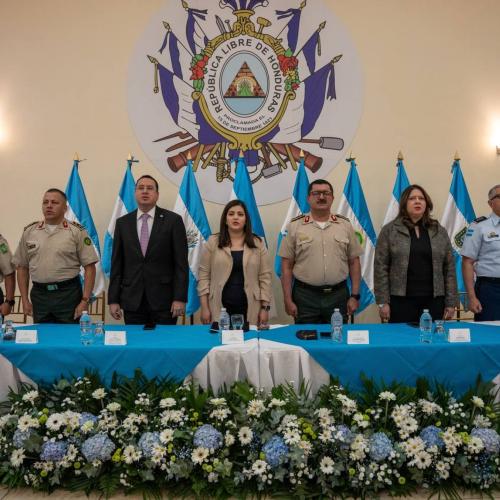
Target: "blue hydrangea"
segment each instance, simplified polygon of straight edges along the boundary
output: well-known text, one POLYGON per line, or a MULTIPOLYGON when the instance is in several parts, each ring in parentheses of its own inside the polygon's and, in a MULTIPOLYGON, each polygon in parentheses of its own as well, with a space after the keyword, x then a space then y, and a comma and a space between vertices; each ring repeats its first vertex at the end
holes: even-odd
POLYGON ((82 412, 80 415, 79 421, 79 425, 81 426, 88 421, 92 421, 94 424, 97 423, 98 419, 96 416, 90 413, 86 412, 82 412))
POLYGON ((155 446, 160 444, 160 434, 157 432, 144 432, 141 436, 138 442, 138 446, 142 453, 145 458, 152 458, 153 450, 155 446))
POLYGON ((370 455, 371 459, 377 462, 380 462, 384 460, 390 455, 393 450, 392 443, 385 433, 378 432, 373 434, 370 438, 369 444, 370 450, 370 455))
POLYGON ((350 429, 346 426, 342 424, 335 427, 334 432, 334 434, 340 442, 341 440, 342 446, 346 446, 350 445, 354 438, 354 435, 350 429))
POLYGON ((425 444, 426 448, 433 447, 431 446, 436 446, 441 449, 444 445, 444 442, 440 436, 442 430, 435 426, 431 425, 431 426, 424 427, 420 433, 420 437, 425 444))
POLYGON ((61 461, 67 453, 68 447, 68 443, 65 441, 56 441, 54 442, 50 441, 46 441, 42 446, 40 456, 41 460, 46 461, 50 461, 54 462, 61 461))
POLYGON ((484 449, 487 453, 494 454, 500 452, 500 437, 498 433, 494 429, 482 428, 473 428, 470 434, 473 437, 480 438, 484 445, 484 449))
POLYGON ((82 446, 82 452, 87 461, 91 462, 95 460, 105 461, 110 459, 115 449, 115 445, 105 433, 99 433, 85 440, 82 446))
POLYGON ((266 460, 268 464, 272 467, 277 467, 280 463, 284 462, 286 458, 289 451, 288 447, 285 443, 282 437, 278 435, 274 435, 266 442, 262 449, 266 456, 266 460))
POLYGON ((209 424, 205 424, 198 428, 194 434, 193 443, 195 447, 202 447, 210 449, 217 449, 221 447, 223 442, 223 437, 222 433, 209 424))
POLYGON ((18 448, 24 447, 25 443, 25 441, 29 439, 33 433, 33 429, 29 429, 25 431, 19 430, 21 429, 16 429, 13 436, 12 440, 15 447, 18 448))

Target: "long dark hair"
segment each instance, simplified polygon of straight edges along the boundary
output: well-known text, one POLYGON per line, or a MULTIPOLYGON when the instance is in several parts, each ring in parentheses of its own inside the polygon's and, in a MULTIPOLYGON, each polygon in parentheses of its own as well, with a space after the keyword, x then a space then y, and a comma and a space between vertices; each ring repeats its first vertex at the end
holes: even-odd
POLYGON ((235 199, 227 203, 222 213, 220 221, 220 227, 218 248, 231 247, 231 239, 229 233, 228 227, 226 222, 228 211, 235 206, 241 206, 245 214, 246 221, 244 227, 244 243, 250 248, 256 248, 254 237, 260 239, 258 236, 253 234, 251 220, 245 203, 241 200, 235 199))
POLYGON ((405 189, 401 195, 399 205, 399 210, 398 217, 402 219, 403 222, 407 227, 412 228, 416 225, 412 221, 408 214, 407 207, 408 200, 412 191, 416 189, 422 192, 425 199, 426 207, 423 216, 417 224, 421 223, 424 228, 437 227, 437 221, 431 215, 433 208, 433 203, 430 197, 424 188, 416 184, 412 184, 405 189))

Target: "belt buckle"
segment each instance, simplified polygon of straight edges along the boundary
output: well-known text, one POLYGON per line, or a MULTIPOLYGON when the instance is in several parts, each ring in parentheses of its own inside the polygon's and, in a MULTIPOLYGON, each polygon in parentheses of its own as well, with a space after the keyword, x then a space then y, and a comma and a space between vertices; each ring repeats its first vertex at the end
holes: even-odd
POLYGON ((58 285, 56 284, 51 284, 47 285, 47 290, 49 291, 53 291, 58 290, 58 285))
POLYGON ((332 287, 326 287, 328 288, 323 288, 322 291, 324 293, 328 293, 332 292, 333 288, 332 290, 332 287))

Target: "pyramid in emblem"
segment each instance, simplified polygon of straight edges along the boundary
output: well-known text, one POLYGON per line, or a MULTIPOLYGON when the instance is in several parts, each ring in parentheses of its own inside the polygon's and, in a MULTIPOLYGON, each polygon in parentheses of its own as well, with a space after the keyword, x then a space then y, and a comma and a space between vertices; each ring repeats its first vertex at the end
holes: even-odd
POLYGON ((259 83, 255 77, 247 62, 243 62, 238 72, 232 81, 225 93, 223 98, 264 98, 266 96, 259 83))

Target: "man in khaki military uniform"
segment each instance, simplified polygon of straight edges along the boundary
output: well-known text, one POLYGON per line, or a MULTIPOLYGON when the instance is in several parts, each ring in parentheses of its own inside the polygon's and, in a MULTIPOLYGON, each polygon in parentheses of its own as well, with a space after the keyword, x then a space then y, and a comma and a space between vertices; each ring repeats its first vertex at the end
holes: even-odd
POLYGON ((361 270, 359 257, 363 250, 348 219, 342 216, 330 214, 330 210, 334 199, 332 186, 328 181, 319 179, 310 183, 308 190, 308 202, 311 209, 310 213, 292 220, 287 228, 287 233, 282 242, 279 253, 282 258, 282 274, 281 278, 286 312, 295 318, 295 323, 329 323, 334 308, 339 308, 346 321, 348 314, 352 314, 359 307, 361 270), (348 276, 351 280, 351 293, 349 294, 347 283, 348 276))
POLYGON ((64 218, 67 207, 66 195, 60 190, 54 188, 48 190, 43 197, 42 208, 44 220, 31 223, 25 228, 13 260, 18 270, 18 283, 25 313, 33 316, 35 322, 68 323, 76 322, 88 305, 95 279, 95 264, 98 258, 87 231, 80 225, 74 222, 70 222, 64 218), (84 269, 84 283, 83 294, 79 275, 81 265, 84 269), (30 302, 28 295, 30 274, 33 283, 30 302))
POLYGON ((12 255, 8 244, 4 237, 0 234, 0 283, 5 280, 5 298, 1 287, 0 290, 0 314, 5 317, 10 313, 15 303, 14 297, 15 291, 15 269, 12 263, 12 255))

